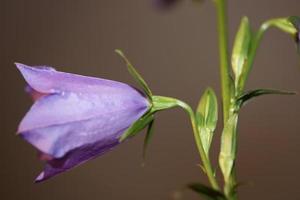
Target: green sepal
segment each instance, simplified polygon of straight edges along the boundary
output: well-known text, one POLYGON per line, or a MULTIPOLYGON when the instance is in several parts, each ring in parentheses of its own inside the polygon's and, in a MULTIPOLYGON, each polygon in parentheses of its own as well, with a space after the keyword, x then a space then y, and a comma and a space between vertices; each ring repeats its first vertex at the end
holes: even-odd
POLYGON ((255 97, 259 97, 258 96, 274 94, 279 95, 294 95, 297 93, 290 91, 286 91, 270 89, 258 89, 254 90, 248 91, 243 94, 237 98, 236 103, 237 101, 237 107, 240 108, 255 97))
POLYGON ((142 88, 145 93, 150 100, 152 100, 152 93, 148 85, 142 77, 133 66, 122 51, 120 49, 116 49, 115 51, 125 62, 127 66, 129 72, 133 77, 139 84, 142 88))
POLYGON ((142 130, 153 121, 154 117, 153 113, 150 111, 149 110, 146 114, 132 124, 122 135, 119 139, 120 142, 122 142, 128 138, 129 138, 135 135, 142 130))
POLYGON ((143 158, 145 161, 147 151, 148 145, 150 142, 153 135, 153 127, 155 119, 153 117, 152 121, 149 122, 146 134, 144 141, 143 150, 143 158))
POLYGON ((153 96, 152 99, 153 109, 152 107, 152 112, 155 112, 172 108, 179 106, 181 102, 176 99, 170 97, 158 96, 153 96))
POLYGON ((242 79, 247 79, 248 74, 247 73, 249 70, 245 68, 249 67, 248 63, 248 58, 249 52, 251 45, 252 36, 248 18, 247 17, 243 17, 240 24, 239 29, 236 35, 234 44, 233 49, 231 63, 232 61, 232 67, 235 77, 235 87, 239 93, 242 89, 241 82, 245 81, 242 79))
POLYGON ((229 182, 231 173, 233 168, 236 156, 236 143, 237 137, 236 139, 237 127, 237 123, 238 117, 237 113, 233 113, 229 118, 225 125, 222 133, 221 142, 221 148, 219 156, 219 165, 224 177, 225 182, 229 182))
POLYGON ((152 135, 152 131, 154 120, 154 114, 159 111, 172 108, 180 105, 181 101, 178 100, 173 98, 160 96, 152 96, 152 99, 151 106, 147 112, 140 118, 131 125, 122 135, 119 139, 120 143, 126 139, 135 135, 142 130, 147 126, 148 126, 148 130, 145 137, 144 144, 144 153, 143 153, 145 156, 145 151, 148 145, 152 135))
POLYGON ((207 199, 208 200, 217 200, 226 199, 225 195, 219 191, 216 190, 205 185, 201 183, 191 183, 190 185, 189 183, 187 187, 200 195, 201 195, 207 199))
POLYGON ((204 151, 205 151, 206 155, 208 156, 214 132, 217 124, 218 114, 218 107, 217 98, 213 89, 209 88, 207 88, 200 100, 196 113, 197 124, 204 151))

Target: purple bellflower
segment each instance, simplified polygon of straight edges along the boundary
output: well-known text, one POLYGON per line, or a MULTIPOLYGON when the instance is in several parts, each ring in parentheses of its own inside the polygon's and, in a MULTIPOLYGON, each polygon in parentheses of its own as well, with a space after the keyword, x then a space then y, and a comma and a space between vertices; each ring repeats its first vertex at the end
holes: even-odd
POLYGON ((154 0, 155 5, 159 7, 160 8, 168 8, 176 3, 178 0, 154 0))
POLYGON ((38 176, 35 181, 40 182, 96 157, 108 151, 120 143, 120 137, 132 124, 143 116, 150 109, 150 103, 144 94, 136 89, 126 84, 114 81, 61 72, 49 67, 32 67, 17 63, 16 66, 20 71, 28 85, 27 90, 33 97, 34 103, 21 122, 18 129, 18 134, 37 149, 41 160, 45 160, 46 164, 44 169, 38 176))
MULTIPOLYGON (((159 7, 157 8, 167 9, 172 7, 181 0, 153 0, 155 6, 159 7)), ((204 0, 192 0, 195 2, 201 2, 204 0)))

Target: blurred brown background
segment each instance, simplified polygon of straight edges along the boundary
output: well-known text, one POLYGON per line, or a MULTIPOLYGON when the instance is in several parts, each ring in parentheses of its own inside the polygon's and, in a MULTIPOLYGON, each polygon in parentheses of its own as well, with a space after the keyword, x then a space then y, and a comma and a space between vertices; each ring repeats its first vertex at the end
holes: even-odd
MULTIPOLYGON (((146 164, 143 168, 141 155, 143 134, 120 146, 116 150, 41 184, 33 184, 33 180, 44 166, 36 158, 34 149, 15 135, 18 124, 31 105, 31 101, 23 92, 25 83, 12 63, 19 62, 31 65, 47 64, 55 67, 59 70, 121 81, 134 84, 124 65, 113 51, 116 47, 123 49, 150 85, 155 94, 178 97, 196 106, 199 98, 206 86, 211 86, 219 92, 218 56, 215 11, 211 1, 207 0, 201 5, 184 0, 168 11, 162 11, 155 8, 149 0, 59 0, 0 0, 0 52, 1 86, 0 191, 0 198, 10 200, 22 199, 39 200, 63 200, 102 199, 106 200, 127 199, 161 200, 176 199, 199 199, 196 194, 182 189, 184 184, 194 181, 207 182, 197 165, 199 161, 188 119, 184 112, 176 109, 158 114, 154 137, 149 149, 146 164)), ((238 174, 239 181, 251 183, 240 188, 240 196, 242 200, 265 199, 279 200, 286 199, 300 199, 299 181, 300 177, 300 162, 299 158, 300 146, 300 95, 291 97, 281 96, 263 97, 247 105, 242 111, 240 119, 239 136, 238 174)), ((292 90, 300 92, 300 67, 293 40, 287 35, 273 29, 266 34, 259 52, 247 88, 267 87, 292 90)), ((253 26, 257 28, 260 23, 269 18, 293 15, 300 15, 300 0, 229 0, 230 36, 231 44, 240 19, 244 15, 248 15, 253 26)), ((219 148, 220 128, 214 140, 214 157, 219 148)))

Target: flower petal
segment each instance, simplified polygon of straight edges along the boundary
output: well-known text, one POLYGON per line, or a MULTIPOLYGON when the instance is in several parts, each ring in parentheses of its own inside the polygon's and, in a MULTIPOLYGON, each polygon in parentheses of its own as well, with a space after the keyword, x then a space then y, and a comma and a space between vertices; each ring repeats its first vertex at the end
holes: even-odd
POLYGON ((41 98, 42 97, 46 96, 48 94, 41 93, 35 90, 28 85, 25 87, 25 90, 31 97, 33 101, 35 101, 41 98))
POLYGON ((154 3, 160 8, 168 8, 176 3, 178 0, 154 0, 154 3))
POLYGON ((91 144, 98 141, 106 142, 112 140, 117 140, 121 135, 117 134, 122 130, 126 130, 132 123, 138 119, 145 113, 147 109, 138 107, 132 107, 125 110, 116 110, 109 113, 105 113, 99 114, 96 118, 92 118, 87 120, 76 121, 64 124, 50 126, 42 128, 33 129, 29 131, 22 132, 21 135, 23 138, 34 146, 40 151, 55 158, 60 158, 64 156, 69 152, 74 149, 78 148, 87 144, 91 144))
POLYGON ((125 94, 129 94, 136 93, 135 89, 128 85, 120 82, 92 77, 85 76, 57 71, 53 68, 46 66, 41 66, 31 67, 20 63, 16 63, 17 68, 19 69, 27 83, 35 90, 41 93, 49 94, 65 92, 87 93, 91 93, 95 94, 100 93, 108 93, 113 92, 125 94))
MULTIPOLYGON (((58 174, 66 171, 87 161, 95 158, 103 154, 112 149, 117 145, 118 145, 120 141, 112 139, 114 140, 107 140, 104 144, 103 141, 97 142, 80 147, 67 154, 66 156, 60 159, 55 159, 48 162, 44 168, 44 170, 36 177, 35 182, 41 182, 46 180, 58 174)), ((122 133, 124 131, 120 131, 118 135, 122 133)))
POLYGON ((86 120, 100 116, 109 115, 123 111, 131 113, 132 110, 147 109, 150 103, 136 90, 131 87, 128 93, 118 89, 110 88, 110 90, 105 92, 92 94, 91 93, 85 94, 80 93, 64 92, 45 96, 36 101, 20 123, 18 132, 24 132, 40 128, 56 125, 64 124, 76 121, 86 120))

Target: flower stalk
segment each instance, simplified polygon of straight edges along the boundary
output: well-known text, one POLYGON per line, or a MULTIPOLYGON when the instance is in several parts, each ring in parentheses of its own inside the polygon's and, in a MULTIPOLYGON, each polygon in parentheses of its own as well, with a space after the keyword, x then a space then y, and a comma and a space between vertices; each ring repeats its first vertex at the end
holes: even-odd
POLYGON ((228 119, 229 115, 230 102, 231 96, 231 89, 232 81, 230 73, 229 55, 228 40, 227 14, 226 11, 226 0, 214 0, 215 5, 217 12, 217 18, 218 34, 219 44, 220 66, 220 70, 221 86, 222 92, 223 114, 223 123, 225 124, 228 119))
MULTIPOLYGON (((271 19, 266 21, 260 26, 259 30, 255 33, 253 37, 249 54, 247 68, 247 72, 244 74, 249 74, 252 68, 258 48, 265 33, 268 29, 272 27, 276 27, 289 34, 294 35, 298 32, 297 31, 288 20, 287 18, 274 18, 276 19, 271 19)), ((248 76, 247 78, 246 76, 243 80, 241 88, 244 89, 248 76)))
POLYGON ((160 104, 160 102, 164 102, 165 105, 168 102, 170 106, 167 108, 178 107, 179 107, 186 111, 190 119, 194 135, 194 137, 199 154, 202 161, 203 167, 207 175, 209 181, 213 189, 218 190, 219 190, 219 186, 215 176, 214 174, 214 170, 210 161, 204 150, 202 142, 200 136, 199 130, 197 126, 197 122, 194 111, 193 110, 188 104, 183 101, 173 98, 169 97, 157 96, 153 96, 153 107, 161 107, 161 106, 157 104, 160 104))
MULTIPOLYGON (((229 50, 228 43, 228 34, 227 11, 227 0, 214 0, 215 5, 217 13, 217 21, 218 31, 219 45, 220 67, 221 86, 222 92, 223 117, 224 130, 228 122, 232 115, 233 115, 231 111, 234 104, 234 100, 233 95, 234 95, 232 79, 230 72, 229 50)), ((235 159, 232 159, 231 161, 233 166, 232 166, 229 177, 224 176, 224 193, 228 199, 234 199, 235 195, 231 195, 233 186, 236 182, 235 178, 236 179, 234 163, 235 159)), ((236 147, 236 130, 234 130, 232 134, 232 142, 233 142, 232 146, 236 147)), ((233 127, 237 127, 237 119, 230 125, 233 127)), ((226 134, 226 130, 223 131, 222 138, 226 134)), ((221 148, 227 148, 223 146, 228 146, 228 144, 223 144, 221 148)), ((236 150, 232 153, 236 155, 236 150)), ((220 156, 223 154, 220 152, 220 156)), ((234 157, 235 158, 235 155, 231 155, 234 157)))

